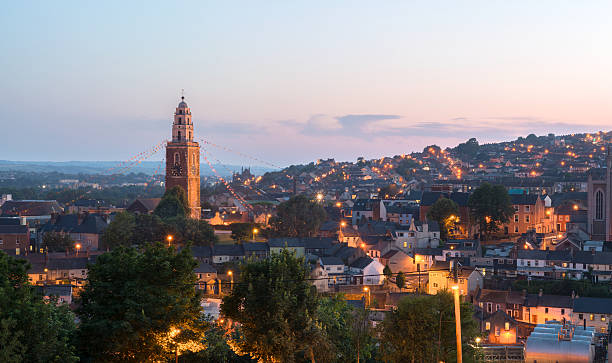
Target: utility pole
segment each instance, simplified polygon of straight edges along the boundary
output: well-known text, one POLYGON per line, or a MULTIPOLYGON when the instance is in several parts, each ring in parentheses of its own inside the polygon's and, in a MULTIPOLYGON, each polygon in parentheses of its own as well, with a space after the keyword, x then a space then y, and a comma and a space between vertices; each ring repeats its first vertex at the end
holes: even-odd
POLYGON ((458 270, 457 259, 452 260, 453 266, 454 286, 453 284, 452 288, 454 295, 454 307, 455 313, 456 333, 457 355, 457 362, 462 363, 462 355, 461 332, 460 307, 459 287, 458 274, 458 270))

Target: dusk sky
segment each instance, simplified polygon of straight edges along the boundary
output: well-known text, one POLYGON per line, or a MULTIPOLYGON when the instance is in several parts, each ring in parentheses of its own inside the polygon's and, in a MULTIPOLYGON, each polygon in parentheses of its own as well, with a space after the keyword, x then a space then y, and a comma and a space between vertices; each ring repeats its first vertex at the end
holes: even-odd
MULTIPOLYGON (((4 1, 0 14, 0 160, 123 160, 170 137, 172 118, 182 87, 193 115, 197 136, 283 166, 331 157, 344 161, 413 152, 433 143, 446 147, 475 136, 481 142, 509 140, 521 135, 611 130, 612 121, 612 26, 610 1, 363 1, 88 1, 4 1)), ((256 164, 235 155, 210 149, 211 154, 228 163, 256 164)))

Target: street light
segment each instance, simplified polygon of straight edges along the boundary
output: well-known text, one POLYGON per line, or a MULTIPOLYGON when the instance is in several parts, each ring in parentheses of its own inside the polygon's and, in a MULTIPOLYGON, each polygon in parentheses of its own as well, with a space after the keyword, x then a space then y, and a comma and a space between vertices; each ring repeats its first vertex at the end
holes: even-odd
POLYGON ((234 271, 230 270, 229 269, 228 274, 230 277, 230 291, 232 290, 233 286, 233 272, 234 271))
POLYGON ((475 340, 477 347, 478 349, 479 347, 479 345, 482 339, 480 337, 476 337, 475 340))
POLYGON ((253 242, 255 242, 255 235, 259 232, 257 228, 255 228, 252 230, 253 234, 253 242))
POLYGON ((172 246, 171 245, 172 239, 173 241, 173 237, 172 235, 168 235, 166 238, 168 242, 168 247, 172 246))
POLYGON ((75 245, 76 251, 77 249, 76 256, 78 256, 78 253, 81 247, 81 245, 82 244, 78 243, 75 245))
POLYGON ((367 293, 368 295, 367 302, 366 306, 369 306, 370 304, 370 291, 369 287, 365 286, 363 289, 364 293, 367 293))
MULTIPOLYGON (((454 295, 454 300, 456 331, 457 356, 457 362, 462 363, 462 356, 461 335, 461 331, 460 310, 459 289, 459 285, 453 285, 452 288, 454 295)), ((455 265, 455 269, 457 268, 455 265)))
MULTIPOLYGON (((173 339, 182 331, 179 329, 175 328, 171 330, 170 335, 173 339)), ((178 363, 178 345, 176 342, 175 355, 175 362, 178 363)))
POLYGON ((316 196, 317 201, 320 202, 322 201, 324 197, 323 194, 319 193, 316 196))

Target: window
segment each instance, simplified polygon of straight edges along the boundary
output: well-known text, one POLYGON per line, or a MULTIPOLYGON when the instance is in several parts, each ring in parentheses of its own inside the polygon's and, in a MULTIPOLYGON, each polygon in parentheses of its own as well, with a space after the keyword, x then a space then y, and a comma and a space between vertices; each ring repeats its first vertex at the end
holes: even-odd
POLYGON ((520 215, 516 214, 514 216, 514 222, 517 222, 518 224, 519 220, 519 216, 520 215))
POLYGON ((604 322, 606 321, 606 316, 605 315, 601 315, 601 321, 604 322))
POLYGON ((519 212, 519 206, 517 205, 512 206, 514 207, 514 211, 517 212, 519 212))
POLYGON ((403 242, 403 247, 406 248, 407 248, 407 242, 403 242))
POLYGON ((515 226, 514 229, 514 233, 518 233, 519 231, 519 230, 518 226, 515 226))
POLYGON ((178 136, 178 140, 181 140, 182 136, 181 135, 181 131, 179 130, 177 134, 178 136))
POLYGON ((17 237, 15 244, 17 246, 21 245, 20 244, 20 241, 17 237))
POLYGON ((514 310, 514 318, 519 318, 519 312, 518 310, 514 310))
POLYGON ((525 222, 528 223, 530 222, 530 217, 529 219, 530 216, 529 215, 525 215, 525 222))
POLYGON ((174 157, 174 163, 176 164, 180 163, 180 156, 178 152, 175 152, 174 157))
POLYGON ((437 289, 438 285, 437 283, 433 283, 433 287, 436 287, 437 289))
POLYGON ((510 326, 509 322, 505 322, 504 329, 506 330, 510 330, 510 326))
POLYGON ((178 119, 178 124, 181 125, 182 123, 182 119, 180 116, 178 119))
POLYGON ((500 304, 496 304, 496 311, 500 310, 500 304))
POLYGON ((500 329, 499 327, 495 327, 495 336, 500 336, 500 329))
POLYGON ((488 302, 490 303, 487 303, 487 312, 491 313, 493 312, 492 309, 492 303, 488 302))
POLYGON ((583 320, 583 314, 579 314, 578 318, 579 316, 579 320, 583 320))
POLYGON ((603 209, 604 211, 604 205, 603 194, 601 190, 600 190, 596 192, 595 199, 595 219, 599 220, 603 220, 604 216, 603 209))
POLYGON ((3 241, 4 240, 0 239, 0 245, 3 245, 3 241))
POLYGON ((549 308, 545 308, 545 313, 548 314, 549 312, 549 308))
POLYGON ((594 320, 594 314, 590 314, 589 316, 589 320, 592 321, 594 320))
POLYGON ((486 322, 485 325, 485 330, 490 330, 490 322, 486 322))
POLYGON ((530 212, 530 206, 528 205, 526 205, 524 209, 525 209, 525 212, 530 212))
POLYGON ((565 315, 565 309, 562 308, 561 311, 561 315, 565 315))

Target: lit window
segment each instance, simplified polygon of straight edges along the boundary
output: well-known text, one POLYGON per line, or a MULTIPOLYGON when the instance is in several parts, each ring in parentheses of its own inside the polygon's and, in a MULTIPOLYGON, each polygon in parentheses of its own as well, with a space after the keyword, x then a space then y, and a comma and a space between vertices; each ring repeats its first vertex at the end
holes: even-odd
POLYGON ((485 330, 490 330, 490 322, 486 322, 485 325, 485 330))
POLYGON ((606 316, 605 315, 601 315, 601 321, 605 322, 606 320, 606 316))
POLYGON ((509 322, 505 322, 505 327, 504 325, 505 330, 510 330, 510 326, 509 322))
POLYGON ((589 319, 591 321, 595 320, 594 319, 594 314, 590 314, 589 319))

